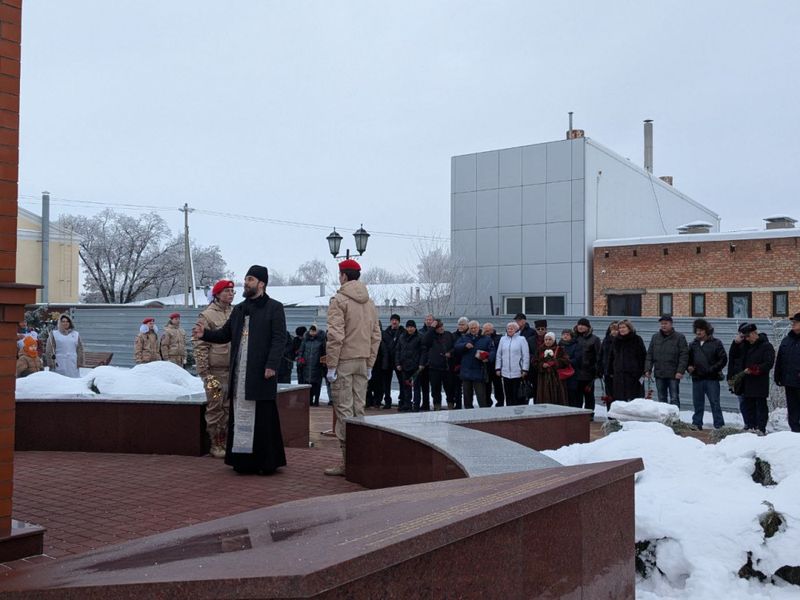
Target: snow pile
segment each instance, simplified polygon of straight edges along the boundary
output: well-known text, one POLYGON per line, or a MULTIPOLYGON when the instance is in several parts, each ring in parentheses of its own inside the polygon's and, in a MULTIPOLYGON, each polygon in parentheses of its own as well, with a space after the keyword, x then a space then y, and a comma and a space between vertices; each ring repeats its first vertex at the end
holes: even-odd
POLYGON ((679 417, 679 411, 678 407, 674 405, 642 398, 629 401, 614 401, 611 405, 608 417, 622 421, 649 421, 664 422, 669 419, 679 417))
POLYGON ((800 576, 800 435, 782 431, 763 437, 748 433, 729 436, 715 445, 707 445, 696 439, 677 436, 667 427, 657 423, 625 422, 622 430, 588 444, 578 444, 543 453, 564 464, 569 465, 642 457, 646 468, 636 478, 637 599, 670 598, 702 599, 737 598, 787 599, 800 597, 800 587, 787 583, 779 576, 800 576), (764 485, 754 480, 757 458, 766 463, 771 478, 755 478, 775 485, 764 485))
POLYGON ((77 396, 94 399, 99 399, 111 397, 122 398, 177 399, 195 394, 204 397, 203 383, 201 379, 192 375, 182 368, 170 362, 160 361, 135 366, 131 369, 111 366, 102 366, 91 370, 81 369, 81 378, 69 378, 51 371, 37 373, 16 380, 16 397, 21 399, 38 398, 64 398, 77 396))
POLYGON ((151 397, 175 397, 203 393, 203 384, 201 379, 190 374, 184 369, 170 362, 164 361, 158 361, 149 363, 137 365, 131 369, 108 366, 96 367, 93 374, 94 385, 100 394, 107 395, 131 397, 144 396, 151 397))
POLYGON ((83 377, 79 378, 70 378, 51 371, 41 371, 22 378, 16 379, 16 398, 36 398, 59 397, 81 395, 93 395, 94 393, 91 389, 91 379, 83 377))

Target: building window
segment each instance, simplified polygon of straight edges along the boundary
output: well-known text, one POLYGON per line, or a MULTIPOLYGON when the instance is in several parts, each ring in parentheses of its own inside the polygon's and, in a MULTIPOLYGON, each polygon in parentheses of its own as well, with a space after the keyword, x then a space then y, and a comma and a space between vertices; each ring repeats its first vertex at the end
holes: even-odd
POLYGON ((696 254, 701 254, 701 246, 697 246, 696 249, 696 254))
POLYGON ((727 296, 728 312, 728 318, 744 319, 748 319, 752 318, 752 294, 749 292, 729 292, 727 296))
POLYGON ((693 293, 691 296, 691 313, 693 317, 704 317, 706 313, 705 300, 705 293, 693 293))
POLYGON ((782 291, 780 292, 773 292, 772 297, 772 315, 776 317, 787 317, 789 313, 788 310, 788 291, 782 291))
POLYGON ((544 296, 529 296, 525 298, 525 313, 527 314, 538 315, 545 314, 544 296))
POLYGON ((771 252, 772 248, 771 247, 771 243, 766 243, 766 244, 765 248, 766 252, 771 252))
POLYGON ((518 297, 505 297, 505 313, 515 315, 522 312, 523 305, 522 304, 522 298, 518 297))
POLYGON ((608 251, 604 251, 604 258, 609 258, 610 254, 610 252, 608 251))
POLYGON ((666 256, 669 254, 669 250, 668 248, 664 248, 663 251, 663 255, 666 256))
POLYGON ((607 314, 610 316, 641 316, 641 294, 609 294, 607 297, 607 314))
POLYGON ((636 257, 638 256, 638 252, 635 248, 633 251, 633 256, 636 257))
POLYGON ((670 293, 665 293, 663 294, 659 294, 659 315, 673 315, 673 295, 670 293))
POLYGON ((505 314, 511 314, 524 313, 527 315, 566 315, 565 296, 549 296, 539 295, 537 296, 513 297, 505 297, 505 314))

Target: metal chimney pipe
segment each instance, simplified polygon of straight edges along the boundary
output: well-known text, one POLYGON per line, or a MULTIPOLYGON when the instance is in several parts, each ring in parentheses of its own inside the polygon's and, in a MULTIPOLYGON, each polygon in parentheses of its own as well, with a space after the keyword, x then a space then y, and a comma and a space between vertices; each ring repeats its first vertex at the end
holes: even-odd
POLYGON ((652 174, 653 170, 653 123, 652 119, 646 119, 644 122, 644 169, 648 172, 652 174))
POLYGON ((570 136, 573 129, 573 111, 569 111, 568 116, 569 114, 569 126, 567 134, 567 139, 570 139, 570 136))
POLYGON ((41 248, 41 281, 42 285, 41 296, 41 302, 45 304, 49 302, 49 252, 50 230, 50 193, 45 190, 42 194, 42 207, 41 230, 42 243, 41 248))

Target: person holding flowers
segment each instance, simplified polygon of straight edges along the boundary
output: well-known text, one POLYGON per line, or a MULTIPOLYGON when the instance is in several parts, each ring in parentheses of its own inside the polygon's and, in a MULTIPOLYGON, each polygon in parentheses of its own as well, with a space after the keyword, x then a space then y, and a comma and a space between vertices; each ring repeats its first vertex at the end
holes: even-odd
POLYGON ((561 405, 567 405, 567 394, 563 383, 559 377, 558 370, 568 367, 570 363, 569 357, 563 347, 558 346, 554 332, 546 332, 542 346, 538 350, 534 360, 534 365, 537 375, 537 387, 536 404, 547 403, 561 405))

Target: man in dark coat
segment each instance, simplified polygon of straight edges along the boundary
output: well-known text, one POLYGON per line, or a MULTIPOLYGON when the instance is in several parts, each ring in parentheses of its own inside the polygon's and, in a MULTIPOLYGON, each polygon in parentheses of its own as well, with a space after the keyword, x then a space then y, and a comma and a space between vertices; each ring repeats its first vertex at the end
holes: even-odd
POLYGON ((601 348, 601 341, 593 332, 591 324, 587 317, 579 319, 574 329, 574 339, 581 348, 581 357, 580 368, 576 369, 575 378, 577 385, 578 397, 582 402, 576 407, 594 411, 595 406, 594 385, 595 378, 599 376, 600 369, 599 365, 601 348))
POLYGON ((450 405, 452 391, 450 383, 449 360, 452 354, 454 345, 453 334, 445 330, 443 322, 439 319, 434 319, 431 327, 424 336, 422 342, 426 350, 422 358, 424 365, 424 369, 428 371, 434 412, 442 409, 442 389, 444 389, 447 404, 450 405))
POLYGON ((534 404, 536 403, 536 392, 538 385, 537 379, 538 377, 537 369, 533 368, 533 363, 538 355, 539 351, 544 344, 544 338, 547 332, 548 324, 547 320, 544 319, 534 320, 535 335, 531 335, 527 339, 529 347, 529 353, 531 364, 527 376, 532 385, 530 387, 534 404))
POLYGON ((776 384, 784 387, 786 396, 788 417, 788 421, 791 431, 800 433, 800 311, 791 318, 791 329, 781 342, 777 356, 774 376, 776 384))
POLYGON ((609 358, 608 369, 613 376, 613 388, 612 395, 615 400, 630 400, 643 397, 643 391, 640 379, 644 373, 645 361, 647 352, 642 339, 636 332, 630 320, 624 319, 618 322, 618 333, 611 343, 611 350, 609 358))
POLYGON ((401 337, 405 330, 400 325, 400 316, 396 314, 392 314, 390 318, 390 325, 382 333, 382 341, 384 346, 385 352, 381 366, 383 370, 383 390, 384 404, 382 408, 387 409, 392 409, 391 388, 393 373, 396 373, 398 385, 402 385, 402 380, 401 373, 395 370, 394 358, 397 350, 397 345, 401 337))
POLYGON ((220 328, 215 330, 204 329, 199 323, 194 326, 193 334, 199 339, 214 343, 230 343, 231 375, 228 396, 230 403, 230 414, 225 463, 233 467, 236 472, 246 474, 270 474, 286 463, 277 405, 277 372, 285 350, 286 329, 283 305, 268 296, 265 291, 268 280, 268 270, 265 266, 254 265, 248 271, 244 281, 245 301, 235 306, 228 321, 220 328))
POLYGON ((645 369, 645 377, 649 379, 652 373, 655 378, 659 402, 668 402, 680 408, 679 385, 688 365, 688 345, 684 335, 674 330, 672 317, 664 314, 659 320, 659 331, 654 334, 647 351, 645 369))
MULTIPOLYGON (((430 383, 429 370, 422 368, 419 372, 414 385, 414 402, 415 406, 419 406, 422 411, 430 411, 430 383)), ((432 314, 425 315, 424 325, 419 331, 422 342, 422 353, 420 365, 424 365, 427 361, 426 356, 429 348, 426 344, 427 336, 428 332, 433 331, 434 318, 432 314)))
POLYGON ((765 434, 768 418, 767 398, 769 395, 769 372, 775 363, 775 353, 774 348, 768 340, 766 335, 758 332, 755 324, 744 323, 738 330, 745 336, 745 345, 742 363, 744 367, 741 391, 742 401, 741 406, 745 429, 759 431, 765 434))
POLYGON ((398 402, 398 412, 412 412, 411 398, 414 380, 419 370, 422 353, 422 339, 418 331, 414 320, 407 320, 405 332, 400 338, 397 345, 394 360, 397 371, 400 377, 400 394, 398 402))
POLYGON ((702 429, 705 401, 707 396, 712 412, 715 430, 725 425, 720 403, 720 381, 723 377, 722 372, 727 363, 727 356, 722 342, 713 336, 714 328, 704 319, 696 319, 693 324, 696 337, 689 346, 689 355, 687 371, 692 375, 692 385, 694 412, 692 422, 698 429, 702 429))
POLYGON ((530 325, 527 321, 527 316, 523 313, 517 313, 514 319, 519 327, 519 335, 527 340, 527 339, 536 335, 536 332, 530 325))

